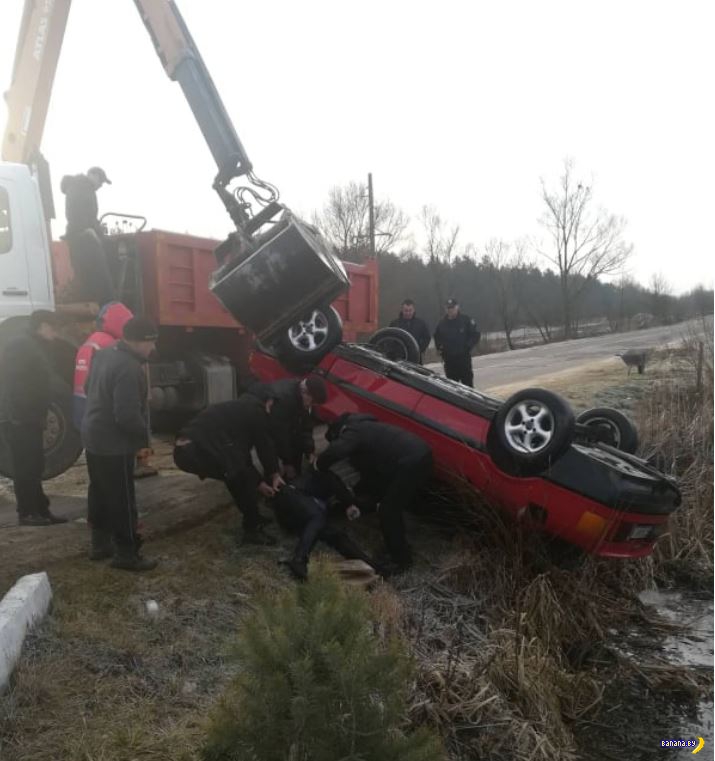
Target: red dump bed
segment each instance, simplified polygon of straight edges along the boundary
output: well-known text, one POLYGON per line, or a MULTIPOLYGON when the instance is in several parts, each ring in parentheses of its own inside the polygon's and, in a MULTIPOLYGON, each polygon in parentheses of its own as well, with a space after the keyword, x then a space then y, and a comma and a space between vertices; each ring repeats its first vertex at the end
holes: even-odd
MULTIPOLYGON (((235 320, 210 291, 208 285, 210 276, 215 267, 213 252, 219 241, 188 235, 156 230, 115 238, 135 246, 140 260, 146 316, 161 326, 197 328, 239 328, 235 320)), ((377 330, 378 276, 377 261, 370 260, 363 264, 344 263, 351 280, 351 289, 335 301, 334 305, 344 320, 344 340, 355 341, 363 334, 368 334, 377 330)), ((55 292, 61 296, 73 276, 66 243, 57 242, 52 245, 55 292)))

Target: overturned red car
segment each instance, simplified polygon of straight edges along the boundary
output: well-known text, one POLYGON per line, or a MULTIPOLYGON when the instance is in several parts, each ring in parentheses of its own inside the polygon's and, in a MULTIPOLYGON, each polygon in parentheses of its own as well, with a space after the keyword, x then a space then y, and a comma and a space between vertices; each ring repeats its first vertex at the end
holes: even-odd
MULTIPOLYGON (((576 419, 566 400, 544 389, 525 389, 503 402, 449 380, 417 364, 389 359, 371 346, 343 343, 329 351, 313 370, 324 377, 329 386, 329 400, 321 409, 321 416, 328 422, 344 412, 366 412, 420 435, 431 445, 438 477, 467 479, 477 491, 516 517, 591 554, 607 557, 644 557, 652 552, 657 538, 666 531, 668 516, 682 500, 676 482, 634 455, 638 437, 630 421, 615 410, 601 409, 589 411, 576 419)), ((290 374, 269 351, 256 351, 250 364, 255 375, 268 382, 290 374)))

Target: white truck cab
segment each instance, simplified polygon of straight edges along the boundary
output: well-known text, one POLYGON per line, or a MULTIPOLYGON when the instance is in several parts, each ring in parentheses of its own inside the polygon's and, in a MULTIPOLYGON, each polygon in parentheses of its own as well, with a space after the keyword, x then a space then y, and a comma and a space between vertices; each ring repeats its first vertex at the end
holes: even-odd
POLYGON ((54 297, 52 285, 52 270, 49 240, 38 183, 26 165, 0 162, 0 323, 12 317, 25 316, 38 309, 54 309, 54 297))

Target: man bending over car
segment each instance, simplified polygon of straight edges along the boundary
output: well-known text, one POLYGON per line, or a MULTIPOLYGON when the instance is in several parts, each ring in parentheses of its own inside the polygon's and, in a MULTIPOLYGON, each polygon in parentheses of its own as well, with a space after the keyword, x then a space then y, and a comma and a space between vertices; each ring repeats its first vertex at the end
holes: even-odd
POLYGON ((312 415, 314 407, 325 403, 327 396, 327 390, 323 379, 316 375, 310 375, 302 379, 285 379, 266 384, 259 383, 252 386, 248 391, 274 399, 270 417, 270 431, 283 467, 283 474, 287 480, 293 479, 301 473, 304 457, 312 465, 315 459, 315 447, 313 435, 313 419, 312 415))
POLYGON ((317 470, 326 473, 338 461, 348 459, 361 476, 361 485, 366 486, 379 503, 378 512, 385 545, 395 566, 391 571, 404 571, 412 565, 411 551, 406 539, 402 511, 413 502, 418 492, 429 480, 432 469, 432 453, 430 448, 421 438, 398 427, 380 422, 370 414, 344 414, 329 426, 326 435, 329 445, 317 459, 317 470))
POLYGON ((267 519, 262 519, 258 510, 258 494, 269 497, 285 484, 280 475, 277 455, 270 433, 270 413, 274 399, 250 393, 245 393, 236 400, 211 405, 202 411, 183 428, 175 441, 174 462, 180 470, 197 475, 202 479, 209 478, 223 481, 243 515, 244 541, 251 544, 275 545, 276 539, 262 529, 267 519), (252 464, 251 453, 255 447, 264 475, 260 476, 252 464))

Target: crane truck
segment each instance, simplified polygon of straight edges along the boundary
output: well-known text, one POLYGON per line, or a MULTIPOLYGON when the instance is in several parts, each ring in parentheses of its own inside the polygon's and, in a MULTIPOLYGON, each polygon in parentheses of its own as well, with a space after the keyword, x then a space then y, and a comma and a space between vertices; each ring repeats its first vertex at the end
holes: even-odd
MULTIPOLYGON (((193 413, 210 404, 236 397, 248 375, 248 357, 256 340, 294 370, 315 364, 344 337, 353 340, 377 328, 377 266, 373 259, 362 264, 342 263, 316 229, 299 219, 280 201, 277 189, 257 177, 190 32, 174 0, 133 0, 168 77, 179 84, 217 166, 213 186, 234 227, 224 241, 143 228, 147 220, 129 215, 106 215, 102 220, 110 232, 104 239, 114 276, 115 297, 135 312, 151 317, 159 326, 158 353, 150 364, 151 405, 154 417, 193 413)), ((45 425, 45 478, 52 478, 70 467, 81 453, 81 442, 71 422, 71 383, 76 347, 91 330, 100 305, 73 301, 72 284, 75 278, 66 241, 52 242, 49 221, 54 215, 48 165, 40 149, 54 78, 72 0, 25 0, 10 88, 7 93, 8 117, 0 155, 0 362, 4 344, 26 328, 28 315, 36 309, 54 309, 65 317, 64 339, 53 342, 53 398, 45 425)), ((0 475, 12 476, 11 457, 0 435, 0 475)))

